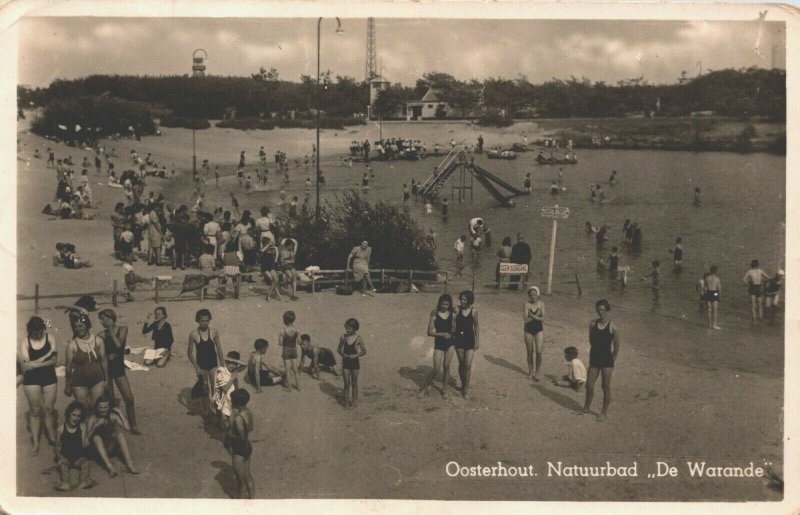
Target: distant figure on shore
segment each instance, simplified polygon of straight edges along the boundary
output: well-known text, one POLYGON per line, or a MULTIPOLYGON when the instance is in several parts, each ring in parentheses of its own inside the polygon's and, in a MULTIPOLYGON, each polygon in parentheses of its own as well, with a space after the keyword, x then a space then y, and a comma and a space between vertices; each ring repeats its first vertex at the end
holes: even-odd
POLYGON ((670 251, 673 258, 674 270, 676 273, 682 271, 682 261, 683 255, 682 238, 677 236, 675 243, 675 247, 670 251))
POLYGON ((694 190, 694 205, 699 207, 700 203, 700 193, 701 191, 699 187, 695 187, 694 190))
POLYGON ((483 152, 484 140, 482 135, 478 135, 480 136, 477 139, 477 153, 481 153, 483 152))
POLYGON ((603 402, 602 412, 596 417, 599 422, 605 420, 611 399, 611 384, 614 367, 619 352, 621 339, 618 329, 610 318, 611 303, 604 299, 596 301, 596 311, 599 317, 590 323, 589 330, 590 355, 586 386, 586 395, 583 413, 589 415, 594 396, 594 387, 599 374, 602 378, 603 402))
POLYGON ((779 306, 780 302, 780 292, 782 287, 785 274, 783 270, 779 268, 776 273, 775 277, 766 282, 765 289, 765 304, 768 309, 779 306))
POLYGON ((752 323, 759 319, 763 319, 763 290, 764 282, 770 280, 769 276, 759 267, 759 260, 753 259, 750 264, 750 268, 743 278, 743 282, 748 285, 748 293, 751 303, 752 323))
POLYGON ((651 279, 651 291, 653 295, 653 302, 658 302, 660 294, 660 278, 659 273, 660 263, 657 259, 651 262, 652 269, 650 273, 643 277, 644 280, 651 279))
POLYGON ((366 295, 367 286, 373 293, 377 291, 374 287, 370 279, 369 264, 372 249, 369 245, 368 241, 364 240, 361 245, 353 248, 347 259, 346 266, 346 270, 353 270, 354 281, 362 283, 362 296, 366 295))
POLYGON ((531 193, 532 189, 532 184, 531 173, 527 173, 524 180, 524 186, 525 190, 529 193, 531 193))
MULTIPOLYGON (((530 246, 524 241, 524 237, 522 233, 517 233, 517 241, 512 248, 510 259, 510 262, 516 264, 524 264, 529 266, 532 259, 532 252, 530 246)), ((518 290, 518 283, 521 279, 522 275, 512 275, 510 278, 509 290, 518 290)), ((530 267, 528 272, 530 275, 530 267)))
POLYGON ((721 282, 717 274, 719 268, 715 265, 710 268, 709 274, 705 279, 705 287, 704 298, 707 304, 707 311, 708 327, 719 330, 718 319, 718 310, 721 293, 721 282))
POLYGON ((408 202, 408 201, 410 197, 410 193, 408 188, 406 184, 404 183, 402 188, 403 200, 404 203, 408 202))
POLYGON ((449 202, 447 198, 442 199, 441 215, 444 220, 448 217, 449 211, 449 202))
POLYGON ((608 180, 608 184, 612 186, 614 186, 619 183, 618 182, 617 175, 617 171, 613 170, 608 180))
POLYGON ((457 265, 463 265, 465 245, 466 241, 466 235, 462 235, 455 241, 454 247, 456 254, 456 261, 457 265))
POLYGON ((243 149, 240 154, 239 162, 238 167, 239 169, 243 169, 245 166, 245 152, 243 149))

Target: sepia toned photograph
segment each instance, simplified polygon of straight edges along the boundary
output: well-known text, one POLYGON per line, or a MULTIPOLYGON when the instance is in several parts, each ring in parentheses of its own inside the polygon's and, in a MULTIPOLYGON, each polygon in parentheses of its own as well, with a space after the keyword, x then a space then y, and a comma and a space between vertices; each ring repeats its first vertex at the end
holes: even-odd
POLYGON ((16 211, 9 223, 16 226, 16 318, 8 329, 16 332, 15 461, 9 460, 9 481, 19 498, 516 501, 782 502, 784 498, 786 372, 787 200, 787 20, 779 6, 732 7, 730 17, 607 19, 562 15, 544 20, 528 9, 516 17, 447 8, 441 16, 350 9, 221 16, 27 13, 16 22, 16 211))

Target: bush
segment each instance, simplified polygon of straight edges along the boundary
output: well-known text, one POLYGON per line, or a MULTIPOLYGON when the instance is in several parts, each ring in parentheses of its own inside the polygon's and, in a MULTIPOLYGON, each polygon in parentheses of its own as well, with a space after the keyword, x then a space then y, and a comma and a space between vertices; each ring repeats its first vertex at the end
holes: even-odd
POLYGON ((135 134, 140 136, 155 134, 156 128, 148 108, 139 103, 111 97, 77 97, 73 98, 53 100, 46 105, 41 113, 32 123, 31 129, 35 134, 54 137, 63 140, 76 140, 84 142, 92 142, 100 138, 116 134, 131 135, 130 127, 134 128, 135 134))
POLYGON ((510 127, 513 123, 513 118, 509 115, 502 112, 496 109, 491 109, 484 112, 477 120, 478 125, 488 127, 510 127))
POLYGON ((159 121, 160 126, 171 128, 180 128, 200 130, 211 128, 210 122, 208 120, 201 118, 191 118, 172 115, 168 115, 161 118, 159 121))
POLYGON ((279 237, 294 237, 299 243, 297 262, 299 269, 311 265, 319 266, 323 269, 345 269, 345 261, 351 250, 365 239, 369 241, 372 248, 371 268, 433 270, 435 266, 434 249, 422 230, 406 209, 402 210, 385 202, 371 204, 356 192, 349 192, 338 198, 335 204, 327 203, 321 207, 321 224, 316 223, 314 206, 304 209, 299 209, 296 217, 290 217, 285 210, 278 214, 279 237))

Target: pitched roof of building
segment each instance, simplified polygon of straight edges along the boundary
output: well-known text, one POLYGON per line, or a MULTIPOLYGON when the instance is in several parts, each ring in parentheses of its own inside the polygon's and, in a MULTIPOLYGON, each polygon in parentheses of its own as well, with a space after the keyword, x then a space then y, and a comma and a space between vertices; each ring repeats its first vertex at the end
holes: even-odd
POLYGON ((431 87, 423 97, 420 102, 442 102, 441 97, 440 99, 441 91, 431 87))

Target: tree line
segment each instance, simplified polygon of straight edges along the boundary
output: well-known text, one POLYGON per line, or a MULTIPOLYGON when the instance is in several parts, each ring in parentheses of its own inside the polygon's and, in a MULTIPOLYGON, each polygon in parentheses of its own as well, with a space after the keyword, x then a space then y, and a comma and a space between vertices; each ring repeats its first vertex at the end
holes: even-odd
MULTIPOLYGON (((373 108, 376 113, 389 118, 402 116, 402 108, 406 102, 421 99, 431 86, 451 108, 450 117, 474 117, 487 110, 497 110, 509 117, 613 117, 635 112, 651 113, 657 116, 684 116, 696 111, 712 111, 717 115, 741 118, 761 117, 782 122, 786 117, 786 74, 784 70, 753 68, 712 71, 691 79, 683 77, 673 84, 654 85, 641 78, 622 80, 614 84, 591 81, 587 78, 554 79, 533 85, 524 75, 513 79, 497 78, 463 81, 441 72, 428 73, 413 86, 393 84, 380 94, 373 108)), ((332 76, 330 72, 324 72, 318 91, 316 79, 304 74, 297 82, 281 79, 275 69, 262 69, 248 77, 207 76, 203 77, 169 76, 94 75, 72 80, 55 80, 48 87, 34 89, 18 87, 19 106, 27 106, 32 102, 38 106, 86 97, 109 97, 143 104, 157 117, 168 114, 186 118, 223 119, 234 110, 237 118, 259 117, 263 118, 295 116, 311 117, 317 108, 330 117, 347 118, 366 113, 369 95, 369 83, 345 76, 332 76)))

